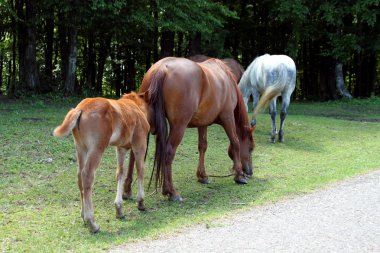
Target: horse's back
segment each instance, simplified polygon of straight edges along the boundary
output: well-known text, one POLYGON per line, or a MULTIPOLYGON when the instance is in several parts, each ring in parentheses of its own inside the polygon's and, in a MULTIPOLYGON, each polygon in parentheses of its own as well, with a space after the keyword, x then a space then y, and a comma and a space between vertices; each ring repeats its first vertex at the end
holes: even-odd
POLYGON ((165 77, 161 88, 162 88, 165 106, 165 113, 170 122, 176 122, 180 121, 190 126, 197 126, 208 125, 214 122, 226 102, 231 96, 230 91, 226 87, 228 80, 231 81, 227 75, 221 71, 220 66, 215 63, 216 59, 207 60, 201 63, 196 63, 190 60, 183 58, 168 57, 157 62, 147 73, 144 77, 140 91, 143 92, 148 91, 154 80, 154 75, 160 71, 165 72, 165 77))

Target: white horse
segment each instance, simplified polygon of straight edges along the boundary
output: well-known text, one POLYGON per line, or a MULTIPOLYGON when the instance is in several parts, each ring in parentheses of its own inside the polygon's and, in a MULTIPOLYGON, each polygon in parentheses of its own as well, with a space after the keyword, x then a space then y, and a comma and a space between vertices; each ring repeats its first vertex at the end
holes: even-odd
POLYGON ((256 116, 260 109, 270 102, 269 112, 272 120, 272 131, 270 141, 274 144, 277 131, 275 120, 276 116, 276 101, 278 96, 282 96, 282 108, 280 116, 281 121, 279 133, 279 141, 284 143, 284 122, 290 101, 290 97, 295 88, 296 82, 296 67, 294 61, 289 57, 285 55, 273 55, 265 54, 255 59, 248 67, 241 78, 239 83, 239 87, 242 93, 247 111, 248 113, 248 99, 251 94, 253 97, 253 110, 251 126, 256 125, 256 116))

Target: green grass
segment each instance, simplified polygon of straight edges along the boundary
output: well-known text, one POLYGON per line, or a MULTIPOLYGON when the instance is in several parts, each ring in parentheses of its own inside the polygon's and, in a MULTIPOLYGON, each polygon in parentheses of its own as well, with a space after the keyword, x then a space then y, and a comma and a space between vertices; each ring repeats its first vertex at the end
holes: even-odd
MULTIPOLYGON (((259 114, 255 137, 256 147, 253 157, 255 167, 254 176, 247 185, 236 185, 231 178, 210 178, 211 184, 203 185, 196 182, 195 172, 198 160, 196 129, 188 129, 176 155, 173 167, 174 184, 184 199, 184 203, 172 203, 160 194, 149 194, 154 190, 146 188, 146 212, 138 212, 135 201, 126 201, 123 206, 128 218, 122 221, 116 219, 113 203, 116 191, 115 172, 116 160, 113 148, 108 149, 97 171, 94 190, 95 217, 102 231, 95 235, 90 234, 80 218, 79 192, 76 183, 76 173, 77 167, 72 137, 60 139, 51 137, 51 132, 62 120, 67 111, 78 103, 78 98, 66 102, 62 99, 34 97, 29 99, 0 103, 0 251, 11 252, 59 252, 63 251, 94 252, 106 250, 111 247, 146 237, 154 237, 162 233, 170 233, 181 227, 208 222, 212 219, 231 215, 256 205, 277 201, 285 197, 306 193, 333 182, 380 168, 379 152, 380 148, 380 98, 360 100, 319 103, 291 103, 285 127, 286 143, 269 144, 270 118, 266 113, 259 114)), ((206 169, 209 175, 227 175, 232 165, 227 153, 228 140, 221 127, 212 125, 208 132, 208 149, 206 155, 206 169)), ((148 182, 152 167, 154 146, 152 137, 146 164, 146 187, 148 182)))

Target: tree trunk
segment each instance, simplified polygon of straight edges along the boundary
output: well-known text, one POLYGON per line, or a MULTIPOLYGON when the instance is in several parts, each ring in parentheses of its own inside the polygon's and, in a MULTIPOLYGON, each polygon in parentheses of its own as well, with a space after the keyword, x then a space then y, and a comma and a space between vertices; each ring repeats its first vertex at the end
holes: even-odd
POLYGON ((65 81, 68 63, 68 45, 67 34, 68 36, 67 28, 65 25, 65 18, 63 13, 59 13, 58 16, 59 21, 58 30, 59 41, 60 61, 61 76, 61 80, 64 84, 65 81))
POLYGON ((189 52, 190 56, 193 56, 198 54, 202 54, 201 49, 201 34, 200 32, 196 32, 192 37, 191 35, 190 42, 190 47, 189 52))
POLYGON ((344 80, 343 71, 343 67, 342 63, 338 62, 337 62, 335 67, 336 85, 337 90, 339 95, 345 98, 351 99, 352 97, 350 93, 347 89, 344 80))
POLYGON ((87 57, 86 62, 87 60, 86 75, 86 85, 90 90, 95 89, 96 85, 95 83, 96 75, 96 65, 95 63, 96 59, 95 55, 94 38, 93 34, 89 34, 88 39, 88 44, 87 57))
POLYGON ((26 3, 26 13, 27 29, 26 27, 27 37, 25 55, 25 75, 24 75, 26 86, 28 90, 35 91, 33 92, 39 91, 40 87, 39 76, 38 76, 36 56, 36 34, 37 30, 36 25, 37 5, 36 0, 27 0, 26 3))
POLYGON ((154 23, 153 42, 153 61, 156 62, 158 61, 158 8, 157 3, 155 0, 151 0, 150 2, 154 18, 154 23))
POLYGON ((115 95, 118 97, 120 97, 122 86, 123 77, 122 76, 122 70, 120 62, 120 53, 121 49, 120 46, 116 45, 115 44, 115 48, 113 48, 111 55, 112 62, 113 76, 113 82, 115 86, 115 95))
POLYGON ((177 36, 178 35, 177 45, 176 54, 177 57, 183 57, 183 48, 182 50, 183 38, 184 36, 182 32, 178 32, 177 36))
POLYGON ((77 27, 73 26, 69 28, 69 36, 68 45, 69 49, 68 53, 67 68, 65 80, 65 92, 68 96, 74 94, 75 90, 76 75, 77 59, 77 27))
POLYGON ((127 48, 126 51, 126 58, 125 60, 126 64, 124 74, 124 83, 126 84, 126 88, 125 92, 129 93, 130 92, 136 90, 135 77, 136 76, 135 59, 134 50, 130 49, 132 48, 127 48))
POLYGON ((2 53, 0 51, 0 94, 2 94, 3 78, 3 73, 4 61, 4 57, 2 53))
MULTIPOLYGON (((24 89, 25 87, 24 79, 25 69, 25 63, 24 59, 25 59, 26 37, 27 37, 25 23, 21 20, 25 20, 25 16, 23 8, 24 4, 24 0, 16 0, 15 6, 17 15, 17 44, 18 58, 19 66, 18 75, 19 84, 17 88, 20 89, 24 89)), ((13 88, 15 92, 16 90, 16 81, 12 84, 15 86, 13 88)))
POLYGON ((174 32, 170 31, 162 31, 161 40, 161 58, 167 57, 169 56, 173 56, 174 44, 174 32))
POLYGON ((104 68, 107 58, 109 54, 110 49, 111 35, 107 35, 109 34, 105 35, 104 34, 105 38, 100 38, 100 43, 98 59, 98 68, 97 72, 96 91, 99 93, 97 94, 102 94, 102 84, 104 73, 104 68))
POLYGON ((52 80, 53 76, 52 77, 53 63, 53 54, 54 34, 54 18, 48 18, 47 17, 45 26, 46 36, 46 42, 45 61, 45 74, 49 80, 52 80))

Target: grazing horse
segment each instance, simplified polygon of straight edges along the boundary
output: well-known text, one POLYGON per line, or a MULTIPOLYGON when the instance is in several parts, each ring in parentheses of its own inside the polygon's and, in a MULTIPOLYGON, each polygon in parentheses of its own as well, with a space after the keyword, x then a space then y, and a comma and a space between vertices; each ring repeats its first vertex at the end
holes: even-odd
POLYGON ((82 210, 81 215, 84 221, 89 227, 94 234, 100 229, 95 221, 92 200, 92 188, 95 176, 95 171, 99 164, 103 154, 107 146, 116 146, 118 164, 116 173, 117 183, 117 192, 115 200, 116 212, 116 218, 123 218, 122 205, 123 184, 127 176, 127 172, 124 166, 127 150, 132 149, 130 160, 136 161, 138 180, 138 210, 144 210, 144 191, 143 187, 144 167, 144 160, 147 147, 147 138, 150 128, 148 120, 148 108, 143 98, 135 93, 124 95, 120 100, 114 100, 102 98, 88 98, 81 101, 76 108, 70 110, 67 114, 62 124, 55 129, 53 133, 54 136, 68 136, 72 131, 76 147, 79 168, 78 171, 78 182, 81 198, 82 210))
POLYGON ((191 127, 198 127, 198 138, 199 161, 196 175, 200 183, 207 183, 208 179, 204 164, 204 157, 207 146, 207 127, 212 124, 220 124, 224 129, 230 141, 228 153, 233 162, 234 179, 236 183, 247 183, 245 175, 252 175, 252 165, 251 156, 254 146, 252 134, 254 129, 249 127, 248 119, 243 100, 234 77, 227 66, 221 60, 210 59, 200 64, 184 58, 167 57, 159 61, 152 66, 145 75, 139 92, 147 92, 148 102, 150 109, 150 118, 151 132, 156 135, 156 150, 155 154, 156 176, 157 181, 162 185, 162 194, 168 196, 170 200, 181 201, 182 199, 174 188, 172 181, 172 163, 178 146, 183 138, 186 128, 191 127), (168 134, 167 122, 168 120, 170 132, 168 134))
POLYGON ((247 105, 249 97, 252 93, 253 99, 253 107, 254 111, 252 115, 252 120, 251 125, 256 125, 256 116, 260 109, 266 104, 270 102, 269 111, 272 121, 272 130, 270 140, 274 144, 277 131, 275 119, 276 117, 276 101, 278 96, 282 96, 282 107, 280 117, 281 120, 279 134, 278 138, 280 142, 284 142, 284 123, 290 101, 290 97, 295 88, 296 80, 296 67, 294 61, 289 57, 285 55, 272 55, 266 54, 256 58, 248 67, 244 73, 239 83, 239 87, 242 93, 247 111, 248 111, 248 105, 247 105), (260 100, 260 95, 262 96, 260 100))
MULTIPOLYGON (((225 58, 221 60, 229 67, 231 71, 234 75, 237 82, 239 82, 240 79, 244 72, 244 69, 242 65, 237 61, 231 58, 225 58)), ((188 59, 199 63, 207 60, 211 58, 210 57, 203 55, 201 55, 197 54, 199 55, 190 56, 188 59)))

